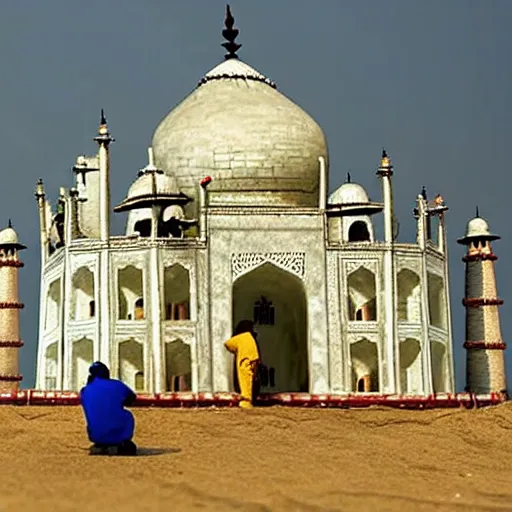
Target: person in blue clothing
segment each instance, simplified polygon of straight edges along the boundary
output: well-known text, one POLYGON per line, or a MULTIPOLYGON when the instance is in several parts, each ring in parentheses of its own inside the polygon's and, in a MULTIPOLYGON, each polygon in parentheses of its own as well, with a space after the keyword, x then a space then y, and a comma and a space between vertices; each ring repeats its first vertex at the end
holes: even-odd
POLYGON ((137 448, 132 439, 134 434, 135 424, 133 414, 124 408, 133 404, 136 398, 135 393, 125 384, 119 380, 111 379, 108 367, 99 361, 91 365, 86 386, 80 391, 81 403, 86 421, 89 440, 94 443, 90 450, 90 454, 99 455, 103 454, 110 455, 136 455, 137 448))

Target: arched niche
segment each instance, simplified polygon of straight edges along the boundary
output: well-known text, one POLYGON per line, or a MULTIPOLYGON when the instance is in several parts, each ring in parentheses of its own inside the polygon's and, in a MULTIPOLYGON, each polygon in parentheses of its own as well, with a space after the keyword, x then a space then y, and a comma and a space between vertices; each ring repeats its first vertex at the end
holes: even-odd
POLYGON ((355 392, 379 392, 379 361, 377 344, 373 343, 365 338, 350 345, 350 352, 352 372, 352 390, 355 392))
POLYGON ((420 355, 421 351, 421 346, 418 340, 409 338, 400 342, 399 347, 400 376, 401 392, 405 394, 408 393, 417 393, 421 391, 422 387, 422 382, 421 359, 420 355))
POLYGON ((446 305, 443 279, 439 276, 428 272, 427 278, 428 288, 429 316, 430 325, 443 329, 446 329, 446 305))
POLYGON ((431 341, 431 359, 433 387, 434 393, 442 393, 447 391, 446 386, 446 371, 447 367, 446 356, 446 348, 443 343, 436 341, 431 341))
POLYGON ((171 341, 165 343, 165 360, 166 382, 166 391, 174 392, 183 391, 191 391, 192 379, 191 356, 191 346, 178 339, 171 341))
POLYGON ((148 219, 142 219, 135 222, 134 227, 134 232, 139 234, 139 236, 144 237, 150 237, 151 235, 152 223, 152 219, 150 218, 148 219))
POLYGON ((57 342, 49 344, 46 349, 44 355, 44 375, 45 381, 44 386, 46 390, 53 390, 57 389, 57 381, 58 359, 58 346, 57 342))
POLYGON ((421 292, 420 279, 418 275, 409 269, 402 269, 397 276, 397 318, 399 322, 406 322, 419 323, 421 320, 421 292))
POLYGON ((61 281, 60 278, 53 281, 48 288, 46 300, 45 325, 45 331, 51 331, 60 325, 61 292, 61 281))
POLYGON ((119 351, 119 379, 131 388, 137 392, 142 392, 145 390, 144 377, 144 360, 143 345, 133 339, 129 339, 119 343, 118 349, 119 351))
POLYGON ((89 368, 93 361, 93 341, 85 337, 72 343, 72 381, 74 390, 79 390, 86 384, 89 372, 89 368))
POLYGON ((352 222, 349 228, 348 233, 348 242, 358 242, 369 241, 371 240, 371 236, 367 221, 358 220, 353 222, 352 222))
POLYGON ((85 267, 81 267, 73 274, 72 281, 72 298, 70 312, 71 318, 75 320, 86 320, 95 317, 96 312, 95 308, 94 279, 94 275, 92 271, 85 267))
POLYGON ((348 290, 348 313, 350 321, 377 321, 376 282, 375 274, 364 267, 360 267, 356 270, 349 274, 347 282, 348 290))
POLYGON ((131 265, 118 270, 118 314, 120 320, 141 320, 145 318, 143 291, 143 271, 131 265))
POLYGON ((164 267, 164 297, 165 305, 163 313, 165 320, 177 321, 190 319, 190 277, 188 269, 178 263, 164 267))
MULTIPOLYGON (((238 323, 243 320, 256 320, 255 328, 258 334, 258 343, 262 363, 273 376, 273 382, 262 383, 262 392, 307 392, 309 388, 307 303, 306 295, 302 281, 294 275, 270 263, 264 264, 241 276, 233 284, 233 331, 238 323), (262 323, 258 317, 255 318, 255 305, 263 297, 273 305, 273 323, 267 322, 262 323)), ((234 380, 236 384, 236 372, 234 380)))

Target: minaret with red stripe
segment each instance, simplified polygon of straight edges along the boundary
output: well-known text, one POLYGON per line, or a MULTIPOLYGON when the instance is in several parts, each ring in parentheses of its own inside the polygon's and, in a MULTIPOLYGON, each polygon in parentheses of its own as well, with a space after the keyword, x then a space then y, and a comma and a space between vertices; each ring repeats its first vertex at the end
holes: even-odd
POLYGON ((495 262, 497 258, 492 249, 491 242, 501 238, 497 235, 490 233, 487 222, 479 216, 477 207, 477 216, 468 222, 465 236, 458 240, 458 244, 467 245, 467 252, 463 260, 466 264, 465 293, 463 304, 466 308, 466 341, 463 346, 467 350, 466 367, 466 391, 478 394, 497 393, 507 394, 507 387, 504 354, 507 345, 502 341, 500 324, 499 307, 503 302, 497 295, 495 272, 495 262))
POLYGON ((19 373, 19 350, 23 343, 20 339, 19 322, 19 312, 25 305, 19 301, 18 290, 18 271, 23 265, 18 256, 19 251, 27 248, 19 243, 17 234, 9 221, 9 226, 0 232, 0 392, 8 392, 17 391, 22 377, 19 373))

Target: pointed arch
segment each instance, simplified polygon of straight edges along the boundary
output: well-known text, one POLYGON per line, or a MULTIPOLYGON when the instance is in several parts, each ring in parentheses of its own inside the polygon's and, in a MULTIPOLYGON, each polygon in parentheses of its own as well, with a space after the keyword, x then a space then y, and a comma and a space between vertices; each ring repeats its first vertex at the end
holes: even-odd
POLYGON ((348 291, 348 313, 350 321, 376 321, 377 319, 376 279, 375 274, 366 268, 362 266, 348 275, 347 283, 348 291))
POLYGON ((444 344, 438 341, 431 341, 431 352, 433 387, 434 393, 442 393, 447 391, 446 386, 446 372, 447 368, 446 353, 446 348, 444 344))
POLYGON ((117 279, 118 283, 118 318, 121 320, 141 320, 145 318, 143 291, 143 270, 130 265, 118 270, 117 279))
POLYGON ((45 323, 45 331, 49 332, 56 328, 60 325, 61 295, 61 278, 55 280, 49 285, 46 300, 45 323))
POLYGON ((44 362, 44 376, 45 380, 44 385, 44 389, 49 390, 53 390, 57 389, 57 381, 58 359, 58 345, 56 341, 48 345, 45 351, 44 362))
POLYGON ((164 267, 164 293, 165 307, 163 311, 165 320, 169 320, 173 321, 180 320, 190 320, 190 275, 188 269, 179 263, 164 267))
POLYGON ((428 273, 427 277, 428 291, 429 313, 430 324, 435 327, 446 329, 446 303, 444 289, 444 281, 442 277, 432 273, 428 273))
POLYGON ((180 339, 165 342, 165 358, 166 380, 166 390, 171 392, 184 391, 190 391, 192 383, 191 380, 192 376, 191 355, 191 347, 180 339))
POLYGON ((349 228, 348 233, 348 242, 355 242, 370 241, 371 237, 367 222, 361 220, 357 220, 352 223, 349 228))
POLYGON ((74 273, 72 279, 72 294, 70 312, 71 319, 78 320, 86 320, 95 316, 95 304, 94 281, 94 274, 88 267, 79 267, 74 273))
POLYGON ((350 352, 352 371, 352 390, 355 392, 379 392, 379 358, 377 345, 364 338, 350 345, 350 352))
POLYGON ((119 364, 119 379, 127 385, 137 392, 141 392, 145 390, 144 361, 143 345, 132 338, 119 342, 118 348, 119 364))
POLYGON ((93 361, 93 340, 84 337, 77 341, 73 342, 72 347, 72 381, 74 390, 78 391, 85 385, 88 377, 89 369, 93 361))
POLYGON ((398 299, 397 310, 398 322, 410 322, 419 323, 421 320, 421 289, 419 276, 414 272, 408 269, 401 269, 397 275, 397 291, 398 299))
POLYGON ((421 392, 422 388, 421 356, 420 358, 421 346, 419 340, 408 338, 400 342, 399 348, 400 380, 400 388, 402 393, 417 393, 421 392))
POLYGON ((303 282, 295 275, 267 261, 237 278, 233 286, 233 329, 242 320, 254 320, 256 302, 264 297, 273 304, 273 322, 257 323, 258 340, 262 361, 273 377, 272 382, 268 381, 262 388, 263 392, 278 392, 309 391, 307 300, 303 282))

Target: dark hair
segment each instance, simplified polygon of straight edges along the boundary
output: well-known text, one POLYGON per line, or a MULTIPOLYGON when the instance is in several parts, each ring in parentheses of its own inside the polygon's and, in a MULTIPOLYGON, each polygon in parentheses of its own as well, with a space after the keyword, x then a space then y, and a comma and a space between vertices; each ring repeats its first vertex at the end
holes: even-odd
POLYGON ((249 320, 241 320, 237 325, 235 329, 235 335, 241 334, 247 332, 252 334, 254 331, 254 322, 249 320))
POLYGON ((90 366, 89 370, 89 374, 88 383, 92 382, 93 378, 110 379, 110 373, 108 368, 103 362, 97 361, 90 366))

